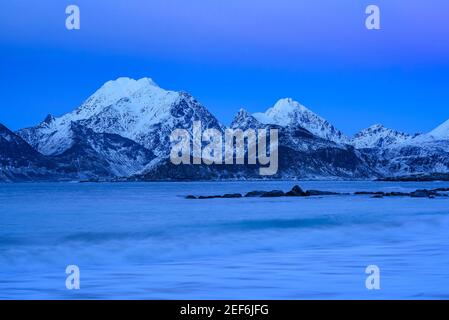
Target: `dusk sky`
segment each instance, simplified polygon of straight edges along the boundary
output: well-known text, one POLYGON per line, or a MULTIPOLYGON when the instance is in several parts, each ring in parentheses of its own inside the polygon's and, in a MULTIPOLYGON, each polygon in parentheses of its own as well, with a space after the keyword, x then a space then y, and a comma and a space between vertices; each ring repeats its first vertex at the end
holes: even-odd
POLYGON ((74 0, 68 1, 56 0, 0 0, 0 85, 1 91, 0 122, 14 130, 39 123, 49 113, 58 116, 74 109, 105 82, 123 76, 135 78, 150 77, 165 89, 188 91, 199 100, 225 124, 229 123, 241 106, 252 112, 264 111, 280 98, 291 97, 325 118, 349 135, 377 122, 409 133, 429 131, 449 118, 449 0, 309 0, 74 0), (365 8, 371 4, 379 5, 381 12, 381 30, 366 30, 365 25, 365 8), (78 5, 81 11, 81 29, 69 31, 65 26, 65 8, 72 3, 78 5))

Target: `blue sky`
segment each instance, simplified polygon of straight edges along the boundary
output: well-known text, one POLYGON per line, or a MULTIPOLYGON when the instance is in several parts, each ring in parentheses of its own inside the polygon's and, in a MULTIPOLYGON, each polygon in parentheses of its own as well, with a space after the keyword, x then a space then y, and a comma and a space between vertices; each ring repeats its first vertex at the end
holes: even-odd
POLYGON ((189 91, 222 121, 228 124, 241 106, 255 113, 271 106, 280 98, 291 97, 323 116, 349 135, 374 123, 379 123, 411 133, 428 131, 449 118, 449 0, 316 0, 312 1, 296 0, 80 0, 63 1, 0 0, 0 85, 2 96, 0 108, 0 122, 13 129, 34 125, 42 120, 49 113, 60 115, 75 108, 106 81, 122 76, 137 78, 149 76, 166 89, 189 91), (381 30, 375 31, 365 29, 365 7, 374 3, 381 8, 381 30), (81 30, 69 31, 65 28, 65 7, 70 4, 79 5, 81 12, 81 30))

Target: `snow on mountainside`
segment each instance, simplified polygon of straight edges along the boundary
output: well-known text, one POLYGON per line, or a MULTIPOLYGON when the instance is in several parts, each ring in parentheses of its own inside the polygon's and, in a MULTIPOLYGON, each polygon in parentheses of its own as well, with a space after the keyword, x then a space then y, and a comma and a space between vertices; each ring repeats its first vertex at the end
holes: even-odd
POLYGON ((66 173, 83 179, 100 177, 104 178, 121 177, 130 175, 142 169, 155 158, 152 152, 132 140, 125 138, 115 134, 102 133, 98 133, 77 123, 72 123, 70 130, 73 142, 69 149, 58 155, 51 157, 60 165, 60 169, 65 171, 66 173))
POLYGON ((350 142, 349 138, 327 121, 297 102, 289 98, 278 100, 274 106, 263 113, 254 113, 253 115, 255 119, 262 123, 279 125, 284 127, 289 126, 300 126, 306 129, 312 133, 322 138, 339 143, 343 143, 346 144, 350 142))
POLYGON ((393 145, 397 143, 403 143, 412 139, 412 136, 398 131, 387 128, 379 124, 377 124, 361 131, 354 136, 352 143, 356 148, 384 148, 393 145))
POLYGON ((57 119, 50 115, 48 115, 44 121, 35 127, 28 128, 19 130, 17 133, 32 146, 41 153, 45 155, 53 155, 60 154, 69 148, 72 143, 72 133, 70 129, 70 125, 72 122, 61 118, 57 119))
POLYGON ((405 176, 419 174, 444 173, 449 172, 449 140, 447 137, 447 126, 449 122, 442 125, 429 133, 423 134, 418 134, 413 136, 402 133, 377 125, 364 130, 355 136, 353 142, 356 148, 363 150, 372 163, 372 167, 385 176, 405 176))
POLYGON ((40 152, 47 155, 61 154, 72 145, 73 139, 70 128, 72 122, 77 122, 98 133, 107 133, 116 134, 134 141, 153 151, 157 156, 164 156, 168 154, 170 132, 176 128, 191 128, 192 122, 200 119, 204 128, 214 127, 219 128, 224 128, 211 113, 191 96, 186 93, 163 90, 149 78, 144 78, 137 80, 126 78, 120 78, 114 81, 110 81, 105 84, 82 104, 79 108, 58 118, 50 117, 36 127, 21 130, 17 133, 21 136, 40 152))
POLYGON ((432 131, 425 135, 428 137, 430 137, 436 140, 449 140, 449 120, 448 120, 436 128, 432 131))
POLYGON ((387 148, 365 149, 366 154, 372 159, 372 167, 385 176, 405 176, 417 174, 444 173, 449 172, 449 141, 442 140, 426 141, 418 138, 408 140, 403 143, 399 143, 392 145, 387 148))

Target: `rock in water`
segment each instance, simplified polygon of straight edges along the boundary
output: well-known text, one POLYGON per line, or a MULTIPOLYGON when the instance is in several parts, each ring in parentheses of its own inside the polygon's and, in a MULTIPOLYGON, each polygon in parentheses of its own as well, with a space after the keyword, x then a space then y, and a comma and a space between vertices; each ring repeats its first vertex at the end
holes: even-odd
POLYGON ((269 191, 262 194, 261 197, 281 197, 285 196, 285 193, 283 191, 279 190, 272 190, 274 191, 269 191))
POLYGON ((285 196, 300 197, 306 196, 306 193, 297 185, 295 185, 292 189, 292 190, 286 193, 285 196))
POLYGON ((246 197, 259 197, 263 195, 263 194, 267 192, 265 191, 250 191, 252 192, 248 192, 245 196, 246 197))
POLYGON ((389 192, 391 193, 386 193, 385 196, 394 197, 409 196, 410 196, 410 193, 398 192, 389 192))
POLYGON ((430 190, 426 190, 425 189, 421 190, 416 190, 416 191, 411 193, 410 196, 416 198, 424 198, 437 195, 436 194, 436 192, 430 190))
POLYGON ((221 197, 223 198, 241 198, 242 196, 241 194, 237 193, 233 194, 226 194, 221 197))
POLYGON ((199 196, 198 199, 213 199, 222 198, 222 196, 218 195, 214 195, 216 196, 199 196))
POLYGON ((340 193, 333 192, 327 191, 311 190, 307 190, 306 192, 306 196, 317 196, 334 195, 339 195, 340 193))

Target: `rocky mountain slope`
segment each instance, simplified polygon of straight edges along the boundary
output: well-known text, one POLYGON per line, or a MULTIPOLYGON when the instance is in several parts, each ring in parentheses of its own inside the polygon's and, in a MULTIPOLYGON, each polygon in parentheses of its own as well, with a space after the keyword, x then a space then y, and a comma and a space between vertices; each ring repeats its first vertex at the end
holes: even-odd
POLYGON ((48 156, 54 161, 59 164, 59 170, 70 176, 80 179, 109 178, 127 176, 141 170, 156 157, 151 151, 131 140, 115 134, 103 133, 97 133, 90 129, 77 123, 72 123, 70 129, 71 143, 69 148, 62 153, 54 156, 48 156))
POLYGON ((352 144, 358 149, 369 148, 385 148, 398 143, 402 143, 410 140, 412 136, 398 131, 387 128, 379 124, 377 124, 363 130, 356 134, 352 140, 352 144))
POLYGON ((34 149, 20 137, 1 124, 0 125, 0 181, 16 181, 39 180, 49 178, 56 178, 55 173, 57 164, 50 159, 42 155, 34 149))
POLYGON ((375 125, 356 134, 352 142, 354 146, 367 155, 371 162, 371 167, 382 175, 390 177, 423 174, 445 173, 449 171, 449 129, 448 122, 429 133, 410 135, 386 128, 381 125, 375 125))

